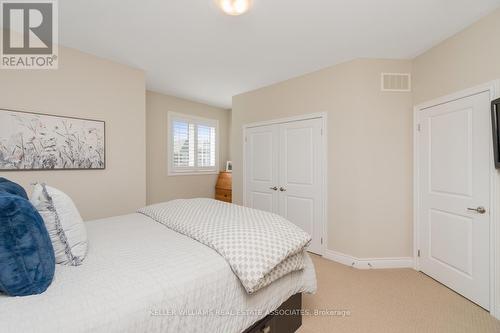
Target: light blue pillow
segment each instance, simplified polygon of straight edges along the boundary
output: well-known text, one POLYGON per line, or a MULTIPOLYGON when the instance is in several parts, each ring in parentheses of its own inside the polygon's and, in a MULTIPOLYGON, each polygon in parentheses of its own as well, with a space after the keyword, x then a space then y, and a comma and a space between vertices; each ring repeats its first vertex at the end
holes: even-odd
POLYGON ((53 247, 48 232, 40 215, 29 201, 19 196, 5 193, 0 193, 0 292, 13 296, 24 296, 43 293, 52 282, 55 269, 55 260, 53 247))

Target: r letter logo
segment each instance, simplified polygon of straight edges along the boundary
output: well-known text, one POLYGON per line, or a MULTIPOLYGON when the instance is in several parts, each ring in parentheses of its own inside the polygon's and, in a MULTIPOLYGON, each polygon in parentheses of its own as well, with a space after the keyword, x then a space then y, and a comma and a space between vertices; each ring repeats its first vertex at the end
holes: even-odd
POLYGON ((58 34, 57 15, 57 3, 51 0, 43 1, 5 1, 1 2, 2 25, 1 66, 2 69, 57 69, 58 62, 57 41, 58 34))

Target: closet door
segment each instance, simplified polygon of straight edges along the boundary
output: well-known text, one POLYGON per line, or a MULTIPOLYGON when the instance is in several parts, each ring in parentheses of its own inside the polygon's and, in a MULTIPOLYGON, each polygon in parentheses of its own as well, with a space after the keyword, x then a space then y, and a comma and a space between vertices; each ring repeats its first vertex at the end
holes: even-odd
POLYGON ((279 190, 278 178, 279 148, 279 125, 270 125, 251 128, 246 130, 246 148, 245 165, 246 169, 245 173, 246 191, 245 205, 253 208, 275 213, 278 213, 278 196, 279 190))
POLYGON ((323 194, 323 183, 322 160, 323 156, 322 133, 322 119, 313 119, 280 124, 279 183, 279 214, 286 218, 307 232, 312 236, 312 242, 308 250, 315 253, 322 254, 322 246, 323 194))

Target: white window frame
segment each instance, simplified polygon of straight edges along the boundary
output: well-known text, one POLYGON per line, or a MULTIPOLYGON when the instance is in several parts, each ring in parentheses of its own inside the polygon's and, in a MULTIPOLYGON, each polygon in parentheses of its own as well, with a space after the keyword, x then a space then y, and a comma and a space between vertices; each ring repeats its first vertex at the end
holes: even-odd
POLYGON ((169 111, 168 114, 168 136, 167 140, 168 144, 167 160, 168 168, 168 175, 171 176, 219 174, 219 157, 220 153, 219 146, 219 121, 216 119, 212 119, 195 116, 169 111), (197 140, 198 136, 197 129, 195 129, 195 140, 194 145, 195 167, 174 167, 173 162, 174 162, 173 155, 174 150, 173 145, 174 145, 173 134, 173 125, 174 121, 180 121, 192 123, 196 125, 203 125, 215 127, 215 167, 197 167, 198 159, 197 152, 198 148, 198 144, 197 140))

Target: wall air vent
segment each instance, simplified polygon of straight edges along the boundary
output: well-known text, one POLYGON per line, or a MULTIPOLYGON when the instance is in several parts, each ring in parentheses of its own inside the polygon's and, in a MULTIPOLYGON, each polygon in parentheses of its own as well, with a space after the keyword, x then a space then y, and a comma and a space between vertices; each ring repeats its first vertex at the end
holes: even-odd
POLYGON ((381 73, 381 90, 388 92, 411 92, 411 73, 381 73))

